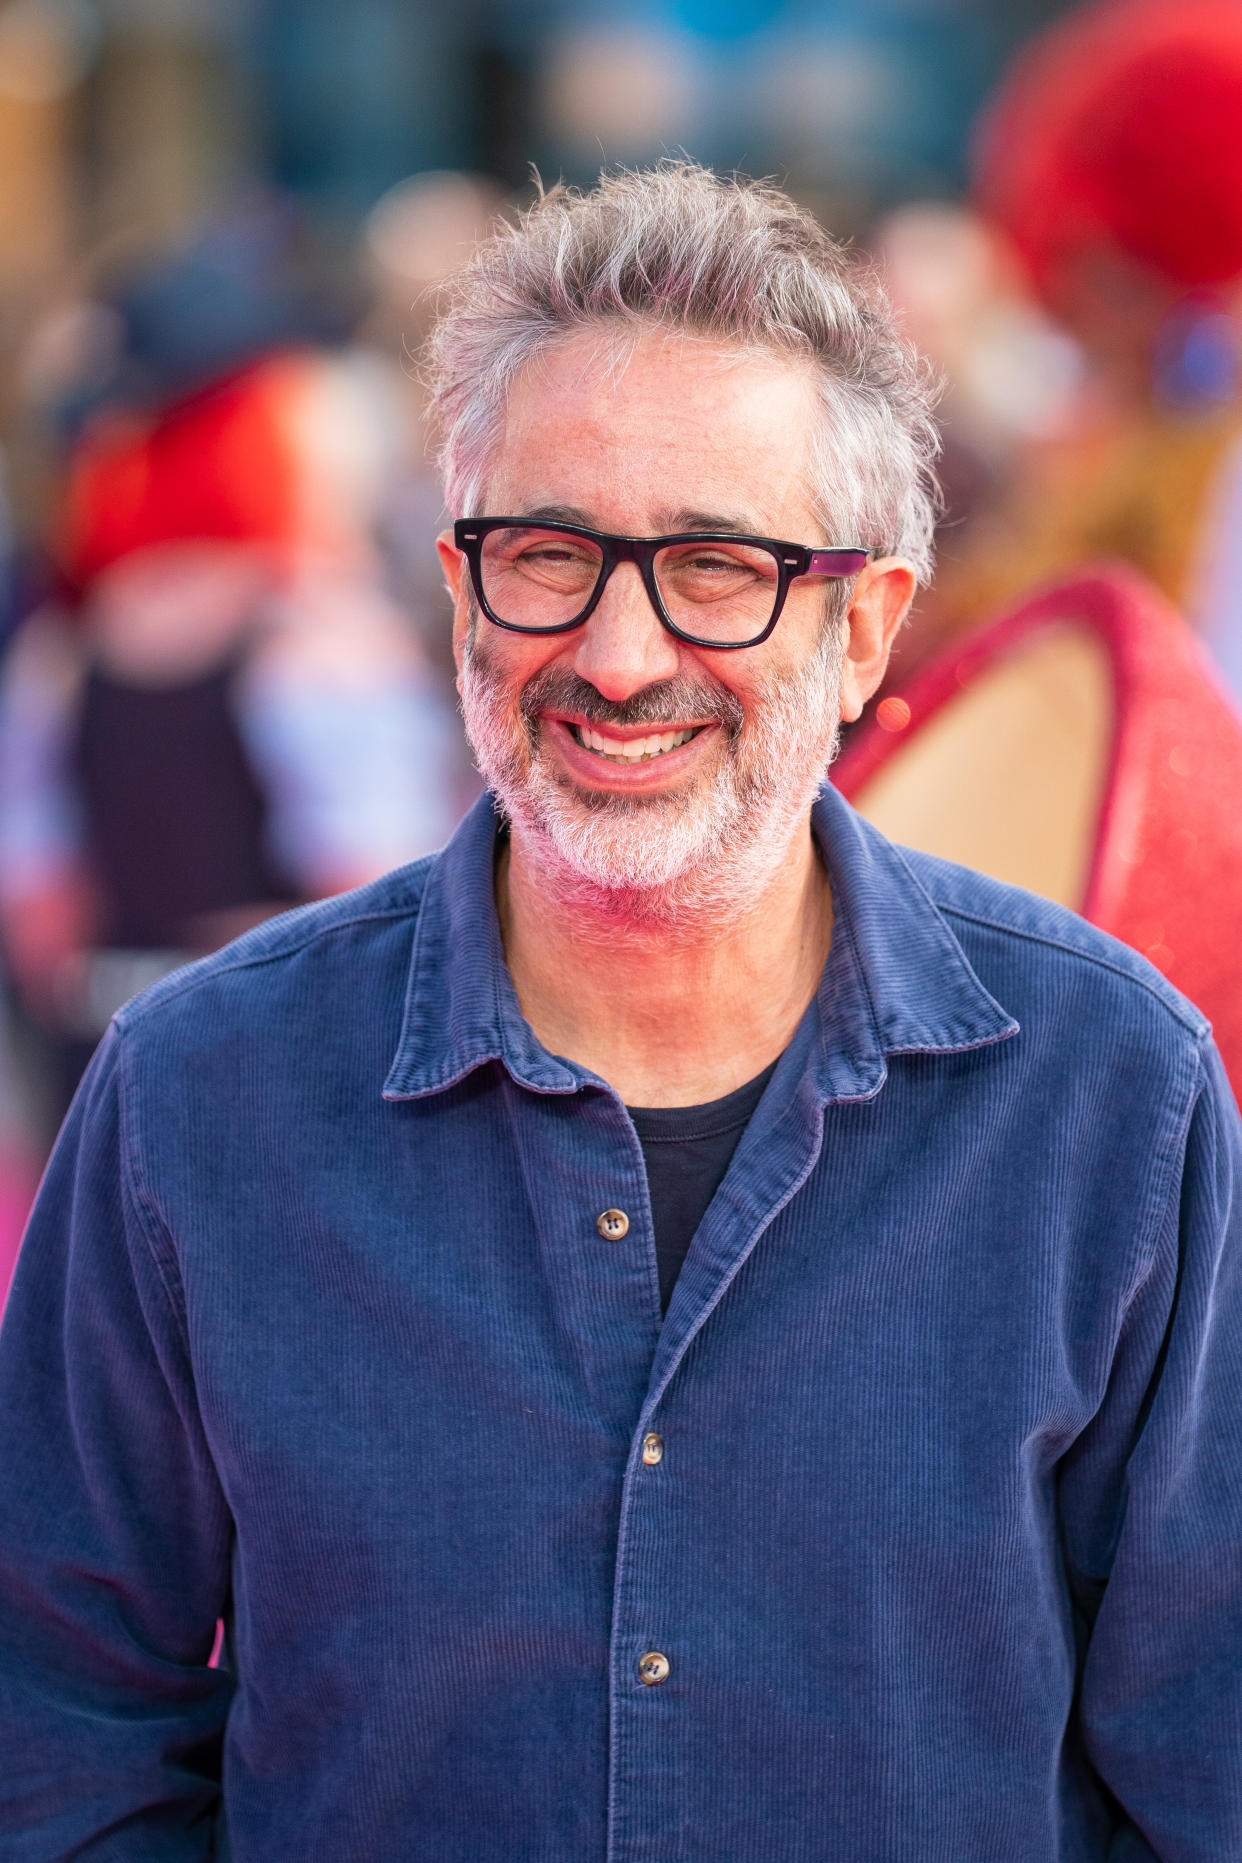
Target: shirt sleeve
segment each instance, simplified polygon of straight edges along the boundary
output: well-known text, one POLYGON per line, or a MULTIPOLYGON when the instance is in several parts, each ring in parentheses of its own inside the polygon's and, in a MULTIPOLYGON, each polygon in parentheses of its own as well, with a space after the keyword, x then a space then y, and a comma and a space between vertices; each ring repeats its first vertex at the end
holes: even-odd
MULTIPOLYGON (((1242 1236, 1238 1205, 1242 1139, 1236 1107, 1217 1054, 1205 1049, 1206 1080, 1190 1117, 1177 1194, 1166 1209, 1150 1272, 1132 1304, 1101 1424, 1107 1434, 1114 1399, 1131 1412, 1128 1453, 1118 1463, 1108 1533, 1113 1546, 1085 1645, 1079 1713, 1087 1756, 1129 1821, 1107 1854, 1116 1859, 1158 1858, 1161 1863, 1211 1863, 1242 1855, 1242 1236), (1142 1376, 1146 1381, 1136 1412, 1129 1406, 1142 1376)), ((1098 1504, 1111 1484, 1090 1456, 1070 1482, 1094 1479, 1098 1504)))
POLYGON ((220 1752, 233 1681, 208 1664, 217 1620, 225 1612, 232 1529, 199 1419, 172 1252, 130 1153, 121 1088, 124 1039, 113 1029, 91 1065, 57 1144, 22 1249, 0 1339, 0 1851, 15 1863, 159 1857, 165 1863, 209 1857, 220 1790, 220 1752))

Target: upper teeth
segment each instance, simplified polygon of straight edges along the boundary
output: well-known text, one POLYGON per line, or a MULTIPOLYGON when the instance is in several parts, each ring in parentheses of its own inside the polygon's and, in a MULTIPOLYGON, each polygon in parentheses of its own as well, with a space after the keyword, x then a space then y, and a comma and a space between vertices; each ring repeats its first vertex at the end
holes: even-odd
POLYGON ((608 737, 584 724, 578 727, 578 734, 583 745, 613 760, 636 761, 662 754, 688 741, 694 736, 698 726, 637 738, 622 740, 608 737))

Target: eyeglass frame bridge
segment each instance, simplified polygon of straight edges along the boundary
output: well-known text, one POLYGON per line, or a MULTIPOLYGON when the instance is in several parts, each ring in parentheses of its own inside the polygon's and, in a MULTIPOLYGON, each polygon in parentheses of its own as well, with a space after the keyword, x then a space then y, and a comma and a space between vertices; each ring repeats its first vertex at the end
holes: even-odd
POLYGON ((455 546, 466 557, 476 597, 486 618, 501 629, 522 634, 546 636, 571 632, 584 624, 593 613, 616 566, 624 560, 636 563, 651 603, 662 626, 678 640, 714 651, 737 651, 762 644, 773 632, 785 605, 791 582, 807 573, 843 578, 858 574, 876 552, 861 546, 808 547, 777 539, 720 531, 695 531, 645 538, 608 533, 566 522, 510 517, 458 519, 453 528, 455 546), (672 620, 663 604, 654 567, 655 553, 671 545, 696 542, 738 543, 764 547, 774 555, 779 575, 773 612, 764 631, 747 641, 715 642, 687 633, 672 620), (570 621, 534 628, 502 620, 491 610, 483 586, 481 555, 485 536, 502 528, 537 530, 583 538, 601 547, 601 566, 591 597, 581 612, 570 621), (839 557, 860 558, 853 568, 826 567, 823 559, 839 557))

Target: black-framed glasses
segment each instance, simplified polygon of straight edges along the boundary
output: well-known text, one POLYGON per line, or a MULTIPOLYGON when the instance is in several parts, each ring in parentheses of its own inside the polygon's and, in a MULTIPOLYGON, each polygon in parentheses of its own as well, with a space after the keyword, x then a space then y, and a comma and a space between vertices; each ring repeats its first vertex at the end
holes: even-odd
POLYGON ((635 562, 657 615, 668 632, 688 643, 724 650, 756 646, 770 635, 781 613, 792 581, 806 575, 842 578, 858 574, 873 552, 861 547, 816 548, 765 538, 702 530, 646 539, 612 534, 568 523, 489 517, 456 521, 453 540, 467 559, 476 596, 486 617, 499 627, 526 633, 554 634, 573 630, 590 618, 617 563, 635 562))

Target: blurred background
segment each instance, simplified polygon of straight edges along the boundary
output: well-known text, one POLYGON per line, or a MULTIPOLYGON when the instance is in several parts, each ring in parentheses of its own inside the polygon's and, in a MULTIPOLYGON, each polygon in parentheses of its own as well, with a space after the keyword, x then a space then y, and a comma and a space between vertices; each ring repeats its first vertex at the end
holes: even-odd
MULTIPOLYGON (((1100 556, 1129 562, 1203 640, 1218 699, 1242 682, 1242 560, 1234 546, 1242 500, 1238 276, 1242 271, 1242 3, 1226 0, 1107 0, 1084 11, 1036 0, 650 0, 621 7, 571 0, 0 0, 0 1283, 46 1146, 110 1011, 151 978, 278 908, 354 884, 440 844, 476 791, 453 704, 446 610, 432 542, 442 518, 413 364, 435 288, 497 217, 532 198, 532 172, 588 184, 603 165, 684 153, 722 169, 773 176, 881 267, 906 327, 944 374, 946 503, 937 584, 921 603, 863 735, 880 744, 918 722, 917 679, 1030 589, 1100 556)), ((1140 948, 1172 958, 1166 922, 1147 918, 1140 948)), ((1081 723, 1115 746, 1115 716, 1081 723)), ((1062 887, 1081 906, 1079 870, 1062 887)))

